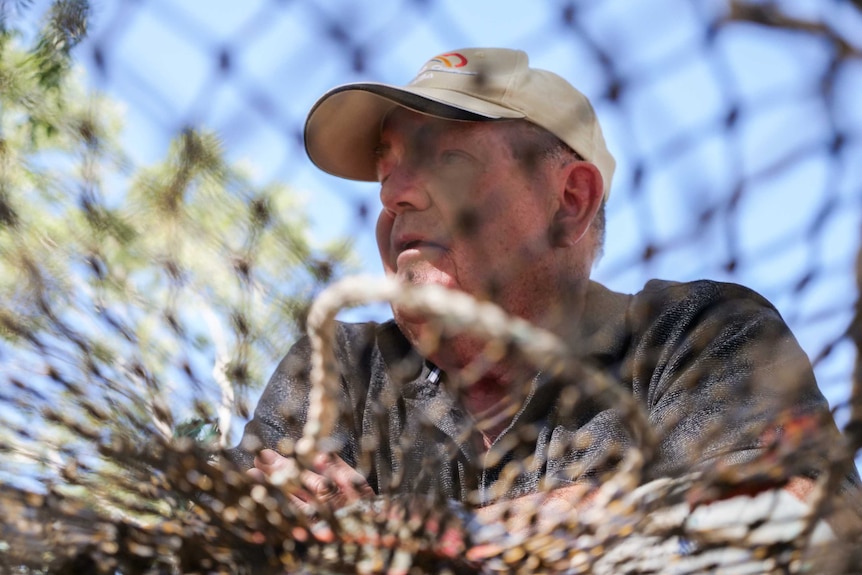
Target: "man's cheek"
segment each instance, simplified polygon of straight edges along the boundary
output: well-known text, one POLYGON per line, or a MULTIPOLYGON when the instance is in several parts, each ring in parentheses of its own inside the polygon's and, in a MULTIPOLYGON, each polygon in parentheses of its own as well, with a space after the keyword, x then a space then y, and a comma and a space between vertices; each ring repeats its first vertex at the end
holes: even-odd
POLYGON ((392 256, 391 235, 394 223, 394 217, 385 210, 382 210, 378 218, 376 228, 376 238, 382 263, 385 271, 390 272, 394 272, 394 264, 392 256))

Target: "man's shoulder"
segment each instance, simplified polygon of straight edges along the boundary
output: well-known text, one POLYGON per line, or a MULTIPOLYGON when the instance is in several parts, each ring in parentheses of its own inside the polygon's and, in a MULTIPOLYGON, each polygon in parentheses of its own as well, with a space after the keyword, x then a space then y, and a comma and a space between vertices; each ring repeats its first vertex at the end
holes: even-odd
POLYGON ((394 320, 390 319, 382 322, 336 322, 335 351, 343 371, 362 373, 368 375, 373 371, 387 371, 394 366, 403 365, 407 362, 412 364, 416 362, 417 352, 399 329, 394 320))
POLYGON ((751 299, 763 305, 772 307, 768 300, 757 292, 740 284, 704 279, 683 282, 658 279, 652 279, 645 284, 642 290, 635 294, 636 299, 665 298, 671 300, 692 298, 710 300, 735 299, 751 299))
POLYGON ((722 322, 733 319, 742 322, 753 318, 768 319, 769 324, 784 325, 779 314, 769 301, 755 291, 738 284, 708 280, 700 280, 684 282, 654 279, 647 282, 640 291, 630 294, 615 292, 596 282, 591 282, 580 327, 587 353, 620 355, 629 351, 647 334, 662 334, 669 335, 694 329, 702 322, 722 322))
POLYGON ((342 349, 347 349, 356 351, 382 347, 398 347, 409 346, 405 338, 393 320, 390 319, 382 322, 373 321, 359 322, 349 322, 337 321, 335 333, 337 346, 342 349))
POLYGON ((590 281, 586 302, 585 319, 598 325, 621 320, 635 311, 641 313, 657 314, 670 310, 686 309, 692 312, 704 307, 718 305, 727 302, 746 302, 755 307, 763 307, 775 311, 774 306, 765 298, 754 290, 738 284, 704 279, 684 282, 658 279, 651 279, 638 291, 634 293, 617 292, 596 281, 590 281))
POLYGON ((336 321, 336 339, 348 342, 355 342, 360 343, 366 341, 372 341, 378 338, 381 334, 385 334, 393 330, 398 330, 392 319, 381 322, 374 321, 354 322, 336 321))
MULTIPOLYGON (((393 320, 381 322, 370 321, 366 322, 351 322, 335 321, 334 338, 333 344, 336 357, 341 363, 346 364, 361 362, 380 346, 381 341, 387 342, 390 347, 396 346, 399 339, 404 339, 393 320)), ((307 372, 310 368, 312 349, 311 338, 307 335, 302 335, 292 346, 280 363, 276 371, 276 375, 297 375, 307 372)))
POLYGON ((764 313, 780 317, 776 308, 763 296, 757 292, 740 284, 710 280, 699 280, 683 282, 654 279, 647 282, 642 290, 632 296, 630 312, 635 320, 650 320, 660 317, 686 317, 695 318, 707 312, 735 314, 757 314, 764 313))

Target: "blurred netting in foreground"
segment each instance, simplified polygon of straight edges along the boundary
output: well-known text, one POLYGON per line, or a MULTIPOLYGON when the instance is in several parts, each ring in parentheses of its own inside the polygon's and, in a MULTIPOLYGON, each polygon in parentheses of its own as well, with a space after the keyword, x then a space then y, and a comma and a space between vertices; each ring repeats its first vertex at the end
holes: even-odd
MULTIPOLYGON (((664 484, 636 493, 637 458, 603 491, 601 511, 555 531, 476 550, 480 534, 469 531, 469 511, 387 497, 332 518, 335 535, 318 538, 307 518, 291 509, 285 489, 250 485, 242 475, 211 465, 210 455, 236 440, 234 419, 246 417, 252 395, 303 328, 311 297, 356 264, 341 238, 354 238, 357 253, 372 262, 375 187, 319 178, 304 156, 300 139, 304 116, 314 99, 332 85, 362 78, 403 84, 433 54, 475 44, 502 44, 527 50, 533 64, 560 73, 592 98, 619 164, 608 208, 608 242, 595 277, 619 291, 637 291, 649 277, 726 279, 751 286, 775 302, 809 354, 847 441, 836 449, 835 468, 862 446, 862 377, 853 368, 862 340, 857 300, 862 202, 862 64, 862 7, 857 1, 782 2, 670 1, 635 7, 630 2, 558 2, 503 20, 455 2, 395 1, 367 7, 331 2, 262 2, 233 17, 217 16, 217 6, 195 14, 180 3, 62 0, 45 7, 23 0, 0 2, 3 30, 0 58, 0 404, 0 568, 10 572, 172 572, 288 570, 370 572, 521 570, 616 571, 614 560, 636 572, 710 572, 716 548, 752 551, 752 556, 724 555, 729 567, 767 558, 774 569, 849 572, 860 563, 858 538, 814 549, 804 562, 798 551, 803 539, 764 542, 755 524, 698 534, 673 514, 696 493, 691 484, 664 484), (706 563, 669 564, 660 543, 685 531, 704 553, 706 563), (76 62, 87 67, 87 81, 69 67, 76 62), (624 547, 633 531, 650 538, 624 547), (87 96, 86 81, 108 94, 87 96), (303 205, 305 188, 316 196, 303 205)), ((775 457, 792 457, 793 449, 782 446, 775 457)))

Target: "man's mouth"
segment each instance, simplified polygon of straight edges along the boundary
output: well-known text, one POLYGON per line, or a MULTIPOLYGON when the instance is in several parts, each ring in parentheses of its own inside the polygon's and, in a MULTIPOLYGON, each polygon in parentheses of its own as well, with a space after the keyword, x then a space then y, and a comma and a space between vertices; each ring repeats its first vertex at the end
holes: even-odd
POLYGON ((397 252, 401 253, 408 250, 428 247, 442 249, 441 245, 434 242, 422 239, 411 239, 399 243, 397 252))

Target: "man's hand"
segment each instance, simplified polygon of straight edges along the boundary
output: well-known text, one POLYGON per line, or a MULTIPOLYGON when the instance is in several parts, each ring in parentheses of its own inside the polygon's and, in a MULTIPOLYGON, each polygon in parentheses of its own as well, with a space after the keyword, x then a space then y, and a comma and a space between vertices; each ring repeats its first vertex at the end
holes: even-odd
POLYGON ((313 461, 313 469, 302 469, 295 459, 283 456, 271 449, 264 449, 254 459, 254 468, 247 473, 259 481, 269 481, 276 484, 281 484, 288 480, 297 480, 303 488, 290 495, 291 499, 300 510, 311 516, 317 515, 322 505, 333 511, 367 497, 372 497, 376 494, 362 475, 337 456, 330 454, 317 454, 313 461))

